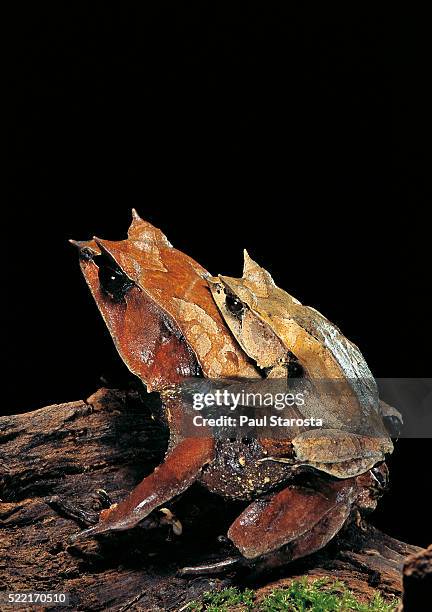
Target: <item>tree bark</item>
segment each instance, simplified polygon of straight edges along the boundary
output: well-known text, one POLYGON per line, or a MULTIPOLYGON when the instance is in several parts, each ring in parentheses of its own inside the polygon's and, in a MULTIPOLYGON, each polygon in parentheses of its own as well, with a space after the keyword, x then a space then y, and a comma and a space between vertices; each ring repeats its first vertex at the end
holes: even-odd
POLYGON ((257 576, 251 572, 229 573, 222 576, 179 576, 178 568, 219 560, 228 555, 227 543, 218 540, 241 510, 242 504, 225 501, 196 485, 168 506, 184 526, 182 536, 175 535, 166 515, 157 510, 141 527, 131 531, 71 545, 69 538, 87 522, 95 521, 106 497, 97 490, 104 489, 114 503, 119 501, 163 459, 167 444, 167 432, 151 417, 158 409, 158 399, 152 395, 141 396, 134 388, 126 391, 101 389, 87 400, 54 405, 21 415, 5 417, 0 420, 0 525, 2 529, 0 544, 0 589, 8 591, 58 591, 70 594, 72 608, 78 610, 179 610, 190 600, 199 598, 204 591, 231 585, 257 587, 262 594, 275 586, 282 586, 298 576, 339 578, 360 597, 367 599, 378 590, 387 597, 401 596, 403 563, 407 555, 418 554, 422 550, 393 539, 365 523, 358 525, 354 520, 322 551, 284 567, 276 577, 257 576), (81 509, 74 521, 71 517, 75 508, 81 509))
POLYGON ((403 571, 403 608, 404 612, 427 612, 431 609, 432 593, 432 544, 428 548, 407 558, 404 564, 403 571))

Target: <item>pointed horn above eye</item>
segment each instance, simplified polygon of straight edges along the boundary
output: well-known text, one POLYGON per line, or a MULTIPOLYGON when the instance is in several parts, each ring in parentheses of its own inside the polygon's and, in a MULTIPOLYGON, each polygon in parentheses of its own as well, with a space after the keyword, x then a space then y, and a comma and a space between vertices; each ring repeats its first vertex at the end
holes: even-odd
POLYGON ((132 222, 137 221, 139 222, 143 220, 141 218, 134 207, 133 209, 132 207, 131 211, 132 217, 132 222))
POLYGON ((258 295, 263 297, 267 296, 269 287, 273 287, 275 284, 270 274, 253 260, 245 249, 244 252, 244 257, 243 280, 246 286, 248 286, 258 295))
POLYGON ((68 242, 74 246, 80 249, 81 247, 82 249, 82 242, 84 241, 78 241, 73 239, 69 239, 68 242))
POLYGON ((95 255, 97 255, 101 252, 98 246, 94 240, 80 241, 72 239, 70 239, 67 241, 82 252, 85 248, 86 249, 90 251, 95 255))
POLYGON ((135 208, 131 208, 131 217, 132 217, 130 226, 128 230, 128 235, 129 237, 133 236, 139 232, 144 222, 142 218, 140 217, 135 208))
POLYGON ((243 276, 246 277, 252 274, 258 270, 261 270, 260 266, 250 257, 246 249, 244 249, 243 253, 244 255, 244 259, 243 276))
POLYGON ((135 241, 156 246, 158 245, 166 247, 172 247, 168 240, 162 231, 140 217, 134 208, 132 211, 132 221, 128 231, 128 239, 135 241))

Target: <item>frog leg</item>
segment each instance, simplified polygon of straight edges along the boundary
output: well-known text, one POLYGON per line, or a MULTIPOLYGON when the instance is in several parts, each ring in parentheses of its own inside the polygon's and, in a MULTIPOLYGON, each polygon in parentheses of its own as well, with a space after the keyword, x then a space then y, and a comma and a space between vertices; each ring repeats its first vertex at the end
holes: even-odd
POLYGON ((258 461, 263 462, 267 461, 291 464, 295 467, 307 466, 328 474, 337 478, 345 479, 359 475, 366 472, 376 464, 384 461, 386 453, 392 453, 393 445, 389 437, 370 437, 337 430, 325 429, 327 430, 311 430, 298 435, 292 441, 294 457, 275 456, 271 455, 258 461))
POLYGON ((75 535, 72 540, 84 539, 108 532, 127 530, 134 527, 154 510, 188 488, 198 477, 203 466, 213 458, 214 448, 214 442, 212 438, 185 438, 169 451, 163 463, 155 469, 153 473, 143 479, 129 495, 126 499, 101 512, 99 524, 75 535))
MULTIPOLYGON (((383 434, 373 436, 361 435, 349 432, 331 429, 321 429, 319 430, 309 430, 298 435, 292 441, 296 464, 310 466, 339 478, 353 477, 370 470, 375 464, 385 460, 385 454, 393 452, 393 444, 387 434, 383 434)), ((285 462, 284 458, 268 457, 260 461, 274 461, 285 462)), ((292 458, 288 461, 292 464, 292 458)))
POLYGON ((286 562, 309 554, 321 548, 334 537, 348 518, 353 503, 358 493, 356 482, 353 478, 337 481, 327 481, 317 477, 309 486, 290 486, 273 495, 255 501, 249 505, 230 527, 227 535, 246 559, 255 559, 284 547, 284 555, 286 562))

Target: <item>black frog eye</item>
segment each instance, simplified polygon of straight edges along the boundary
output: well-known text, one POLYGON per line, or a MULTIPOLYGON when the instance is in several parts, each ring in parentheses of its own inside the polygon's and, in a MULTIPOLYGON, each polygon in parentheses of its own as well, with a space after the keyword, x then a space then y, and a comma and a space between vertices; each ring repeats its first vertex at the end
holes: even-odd
POLYGON ((387 430, 391 437, 398 438, 402 431, 403 422, 399 418, 394 415, 385 415, 384 418, 384 423, 387 430))
POLYGON ((244 307, 241 301, 237 299, 233 294, 227 293, 225 303, 228 311, 236 317, 239 318, 243 315, 244 307))
POLYGON ((98 275, 100 284, 103 291, 116 301, 121 301, 125 295, 134 285, 134 284, 122 270, 111 260, 106 256, 101 255, 96 258, 96 262, 98 266, 98 275))

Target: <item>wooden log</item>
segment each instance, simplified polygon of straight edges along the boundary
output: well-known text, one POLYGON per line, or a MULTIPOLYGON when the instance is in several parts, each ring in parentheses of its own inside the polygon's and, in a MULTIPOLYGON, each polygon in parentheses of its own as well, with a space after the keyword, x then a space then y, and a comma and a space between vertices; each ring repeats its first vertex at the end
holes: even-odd
POLYGON ((426 549, 407 558, 404 564, 403 571, 403 584, 404 588, 403 599, 403 608, 404 612, 427 612, 431 610, 432 606, 432 545, 426 549))
POLYGON ((194 485, 181 497, 167 505, 183 524, 183 535, 176 536, 160 510, 152 514, 142 527, 135 530, 77 544, 70 544, 69 537, 81 529, 83 518, 72 519, 60 509, 66 504, 84 509, 89 522, 96 520, 105 496, 95 492, 104 489, 113 502, 119 501, 162 460, 167 444, 167 433, 152 416, 159 408, 158 397, 139 393, 136 389, 122 390, 101 389, 87 400, 54 405, 30 413, 0 418, 0 589, 8 591, 58 591, 70 593, 72 608, 78 610, 176 610, 205 591, 232 585, 259 586, 266 589, 287 584, 293 577, 306 576, 310 577, 327 576, 343 580, 355 593, 366 599, 378 590, 386 596, 400 596, 402 591, 402 569, 405 558, 422 550, 393 539, 369 525, 353 521, 322 551, 284 567, 277 575, 264 578, 248 571, 220 576, 179 576, 179 568, 218 560, 228 555, 227 544, 218 539, 244 506, 240 503, 229 502, 209 493, 199 485, 194 485))

